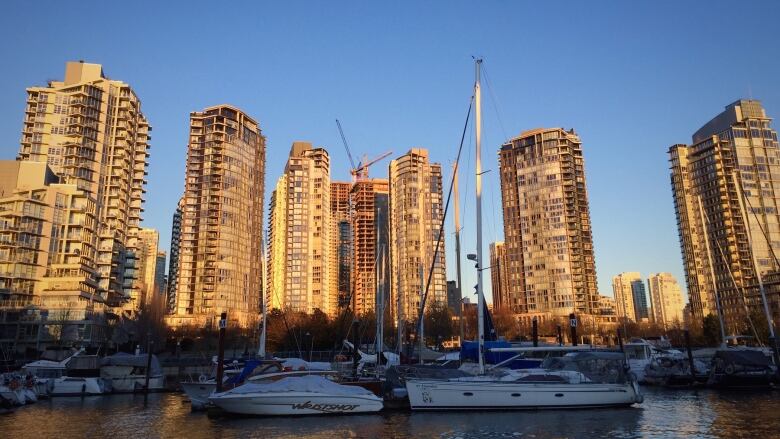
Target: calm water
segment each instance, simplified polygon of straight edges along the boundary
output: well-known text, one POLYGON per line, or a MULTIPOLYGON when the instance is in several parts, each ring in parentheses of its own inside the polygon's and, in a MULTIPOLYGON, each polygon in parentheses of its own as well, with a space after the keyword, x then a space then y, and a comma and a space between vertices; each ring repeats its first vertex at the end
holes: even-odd
POLYGON ((0 416, 0 438, 56 438, 185 437, 189 439, 212 437, 327 438, 413 438, 422 437, 445 438, 579 438, 583 437, 650 438, 686 437, 693 438, 737 438, 741 437, 780 438, 780 391, 764 393, 718 393, 711 391, 673 391, 645 389, 645 402, 636 408, 611 410, 459 413, 418 413, 394 412, 372 415, 285 418, 210 418, 203 413, 191 413, 189 405, 180 394, 151 394, 145 404, 143 396, 129 395, 77 398, 59 398, 20 408, 11 414, 0 416))

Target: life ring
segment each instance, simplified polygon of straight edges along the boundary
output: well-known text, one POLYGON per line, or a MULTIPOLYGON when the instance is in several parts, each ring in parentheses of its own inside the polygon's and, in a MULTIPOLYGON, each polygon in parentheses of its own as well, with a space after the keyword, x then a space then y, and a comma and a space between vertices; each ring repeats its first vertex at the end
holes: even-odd
POLYGON ((200 383, 206 383, 204 382, 208 381, 208 377, 204 374, 201 374, 198 379, 200 383))
POLYGON ((729 364, 724 367, 724 371, 727 375, 731 375, 734 374, 735 370, 734 366, 731 364, 729 364))

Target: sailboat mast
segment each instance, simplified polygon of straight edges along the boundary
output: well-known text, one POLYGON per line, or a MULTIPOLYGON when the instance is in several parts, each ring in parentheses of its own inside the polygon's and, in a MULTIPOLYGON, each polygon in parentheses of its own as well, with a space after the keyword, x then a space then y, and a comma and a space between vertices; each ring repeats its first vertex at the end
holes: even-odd
POLYGON ((717 312, 719 320, 722 340, 722 344, 725 345, 726 341, 725 329, 722 312, 716 281, 713 262, 710 250, 710 246, 707 228, 707 223, 703 208, 701 197, 699 195, 698 200, 699 210, 702 222, 703 234, 705 241, 705 250, 707 255, 714 295, 716 300, 717 312))
POLYGON ((482 189, 481 139, 481 97, 480 74, 482 59, 477 59, 475 62, 476 77, 475 86, 475 101, 476 105, 475 118, 475 131, 476 135, 475 144, 476 150, 475 154, 476 190, 476 227, 477 283, 478 307, 477 311, 478 325, 478 347, 479 371, 483 375, 485 371, 484 362, 484 309, 485 305, 483 292, 482 237, 482 207, 481 203, 482 189))
POLYGON ((458 179, 459 163, 453 163, 454 180, 453 184, 454 196, 454 213, 455 235, 456 269, 457 279, 458 311, 460 331, 459 343, 462 348, 465 335, 463 313, 464 306, 463 303, 461 265, 461 254, 460 231, 458 179))
POLYGON ((265 247, 265 240, 261 238, 261 258, 262 262, 261 267, 261 290, 262 324, 258 349, 258 357, 265 358, 266 354, 267 319, 267 306, 266 293, 267 289, 266 278, 266 269, 267 265, 265 247))

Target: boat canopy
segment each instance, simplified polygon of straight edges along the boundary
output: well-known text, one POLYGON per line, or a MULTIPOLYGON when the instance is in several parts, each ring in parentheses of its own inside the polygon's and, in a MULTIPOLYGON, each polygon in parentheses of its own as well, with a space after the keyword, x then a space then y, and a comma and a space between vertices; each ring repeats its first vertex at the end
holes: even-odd
POLYGON ((294 370, 306 370, 327 371, 332 370, 331 364, 326 362, 308 362, 302 359, 298 358, 278 358, 275 360, 281 361, 283 368, 287 369, 288 368, 294 370))
MULTIPOLYGON (((100 363, 101 366, 130 366, 138 368, 147 368, 148 360, 147 354, 135 355, 122 352, 115 353, 116 354, 103 358, 100 363)), ((162 369, 159 361, 156 356, 152 354, 151 363, 151 375, 157 375, 162 374, 162 369)))
POLYGON ((548 370, 576 371, 581 373, 587 377, 590 381, 597 383, 624 383, 628 381, 627 372, 625 365, 625 357, 623 353, 617 352, 581 352, 571 353, 561 357, 552 357, 548 358, 542 363, 541 368, 548 370))
POLYGON ((252 383, 248 383, 222 393, 216 394, 213 396, 234 395, 238 394, 261 393, 300 392, 308 392, 335 395, 373 395, 372 392, 364 388, 356 386, 350 386, 338 384, 324 377, 315 375, 307 375, 298 377, 289 377, 270 383, 258 384, 252 383))
POLYGON ((737 364, 745 366, 763 367, 772 366, 771 358, 766 355, 762 352, 758 350, 727 349, 716 351, 714 358, 721 359, 726 363, 737 364))
MULTIPOLYGON (((511 344, 506 341, 485 341, 484 344, 485 350, 484 359, 487 364, 496 364, 509 359, 517 355, 515 352, 495 352, 491 349, 500 348, 510 348, 511 344)), ((464 341, 460 353, 460 357, 461 361, 471 361, 476 362, 478 361, 479 343, 475 341, 464 341)))

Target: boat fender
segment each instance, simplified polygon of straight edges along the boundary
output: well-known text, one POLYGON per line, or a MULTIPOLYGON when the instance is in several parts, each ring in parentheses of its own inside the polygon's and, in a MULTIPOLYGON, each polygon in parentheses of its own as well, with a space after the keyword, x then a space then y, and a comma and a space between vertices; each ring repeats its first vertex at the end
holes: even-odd
POLYGON ((735 370, 734 366, 730 364, 729 364, 725 366, 724 371, 726 374, 730 375, 734 374, 735 370))
POLYGON ((205 383, 208 379, 208 378, 205 374, 201 374, 198 379, 200 383, 205 383))

